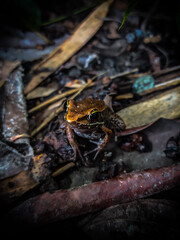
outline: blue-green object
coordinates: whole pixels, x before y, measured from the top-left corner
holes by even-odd
[[[149,75],[145,75],[147,76],[143,76],[137,79],[134,83],[132,89],[134,94],[135,93],[140,93],[140,92],[148,90],[154,87],[155,81],[153,77]]]
[[[133,33],[128,33],[125,38],[126,38],[127,42],[129,43],[133,43],[135,39],[135,34]]]

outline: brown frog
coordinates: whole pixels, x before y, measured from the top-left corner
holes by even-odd
[[[77,152],[84,163],[84,159],[79,149],[75,136],[77,134],[78,136],[92,140],[98,140],[97,148],[94,149],[90,152],[96,152],[94,159],[98,156],[99,152],[105,148],[109,141],[112,134],[112,129],[119,131],[125,129],[125,125],[122,119],[116,114],[107,106],[106,106],[104,101],[96,99],[91,98],[87,98],[77,102],[72,99],[68,100],[65,104],[65,109],[66,113],[65,115],[66,127],[66,131],[67,137],[72,148],[74,152],[74,159],[76,159]]]

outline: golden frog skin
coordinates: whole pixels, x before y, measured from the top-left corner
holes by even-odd
[[[84,159],[79,149],[78,144],[76,140],[75,135],[92,140],[99,140],[98,143],[97,148],[93,149],[94,150],[90,152],[96,152],[94,159],[98,156],[99,152],[105,148],[109,141],[112,134],[112,130],[120,131],[125,129],[125,125],[122,119],[116,114],[107,106],[106,106],[104,101],[96,99],[91,98],[87,98],[77,102],[75,100],[71,99],[66,102],[66,106],[65,108],[66,112],[65,116],[66,126],[66,131],[67,137],[72,148],[74,152],[74,160],[76,160],[77,152],[84,164]]]

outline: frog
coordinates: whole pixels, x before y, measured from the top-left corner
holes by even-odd
[[[97,144],[97,147],[92,150],[87,154],[95,152],[94,159],[95,160],[101,151],[105,149],[111,138],[113,132],[119,131],[123,131],[126,127],[124,122],[122,118],[118,115],[114,113],[112,109],[106,105],[104,101],[100,99],[95,99],[89,97],[79,101],[73,100],[75,99],[70,99],[66,101],[64,106],[65,112],[64,116],[65,122],[66,135],[74,153],[74,162],[76,159],[78,154],[81,159],[83,164],[85,163],[84,157],[81,152],[79,148],[78,143],[75,136],[79,136],[83,138],[88,139],[92,142]]]

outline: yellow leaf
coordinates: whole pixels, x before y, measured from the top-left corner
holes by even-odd
[[[147,101],[136,104],[128,107],[119,111],[118,113],[124,121],[125,123],[127,128],[131,128],[141,126],[150,123],[159,119],[160,118],[174,119],[180,117],[180,87],[179,87],[172,89],[165,92]]]

